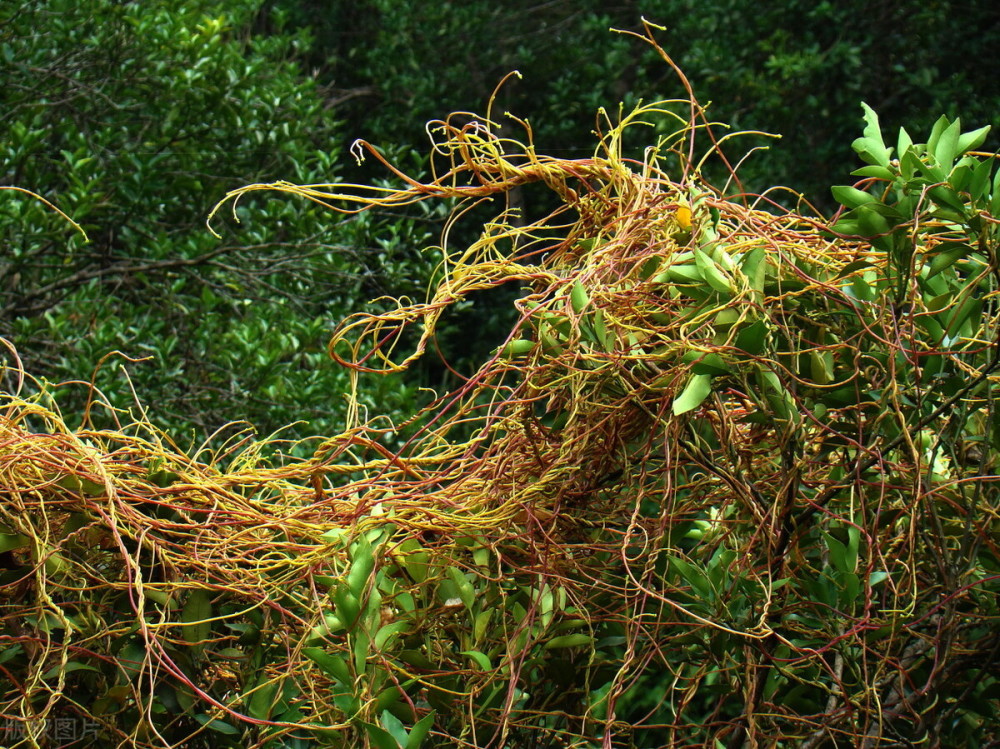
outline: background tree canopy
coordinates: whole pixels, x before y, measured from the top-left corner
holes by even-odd
[[[412,143],[421,138],[423,123],[446,112],[480,107],[501,78],[516,68],[524,77],[502,89],[501,107],[529,120],[547,152],[571,156],[587,151],[598,107],[614,110],[619,103],[684,96],[675,74],[637,40],[609,33],[610,28],[637,30],[643,17],[667,27],[659,40],[689,78],[700,101],[712,103],[712,116],[736,130],[758,130],[783,135],[779,144],[758,139],[731,146],[735,157],[747,147],[768,144],[773,151],[754,157],[740,172],[750,190],[785,184],[826,208],[832,207],[827,186],[840,179],[852,158],[849,145],[857,128],[859,101],[869,102],[885,122],[925,130],[941,112],[973,122],[995,123],[1000,85],[983,61],[1000,40],[1000,10],[983,0],[960,5],[954,2],[780,2],[757,6],[736,0],[636,0],[611,3],[583,0],[444,3],[432,9],[418,3],[371,2],[334,4],[304,1],[276,3],[291,25],[309,28],[315,36],[308,63],[330,87],[349,136],[393,143]]]

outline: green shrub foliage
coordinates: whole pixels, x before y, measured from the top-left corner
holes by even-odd
[[[422,267],[420,260],[408,257],[404,273],[398,268],[399,245],[425,244],[430,238],[419,224],[373,215],[334,226],[314,210],[280,202],[253,206],[243,224],[230,223],[217,240],[203,226],[208,207],[229,189],[259,179],[330,180],[339,168],[340,152],[331,147],[339,132],[317,85],[294,62],[308,41],[306,35],[249,35],[258,2],[124,3],[102,0],[86,4],[49,0],[4,6],[2,17],[0,183],[32,189],[55,200],[87,230],[89,243],[69,234],[60,218],[29,196],[6,192],[0,198],[4,252],[0,265],[0,330],[17,344],[30,371],[56,382],[83,380],[60,389],[60,401],[68,412],[81,413],[92,378],[106,401],[121,409],[138,407],[133,389],[158,406],[157,421],[187,439],[192,431],[203,437],[231,420],[244,419],[265,432],[303,420],[289,435],[334,431],[343,425],[345,376],[325,366],[325,343],[335,322],[360,298],[378,296],[392,279]],[[397,383],[371,401],[408,403],[410,395]]]

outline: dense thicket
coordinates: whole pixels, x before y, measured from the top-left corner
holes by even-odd
[[[337,319],[367,300],[385,294],[418,296],[438,257],[423,250],[441,229],[418,212],[374,214],[334,224],[294,205],[269,203],[217,242],[201,226],[207,208],[228,189],[257,180],[311,181],[385,179],[377,167],[357,169],[346,151],[354,138],[365,137],[420,174],[425,122],[450,111],[481,109],[499,81],[515,68],[523,74],[502,87],[495,109],[527,118],[547,152],[576,158],[589,152],[597,108],[683,93],[676,77],[639,41],[607,30],[638,28],[640,15],[668,25],[661,37],[715,117],[735,127],[782,133],[780,142],[753,136],[731,142],[726,151],[734,162],[749,148],[769,144],[771,152],[752,155],[739,172],[749,190],[786,184],[821,206],[832,206],[827,186],[843,178],[861,98],[873,105],[885,120],[925,129],[941,111],[981,123],[995,122],[999,84],[981,62],[999,39],[996,11],[988,4],[919,3],[772,4],[758,9],[739,2],[629,1],[428,4],[403,2],[313,3],[308,0],[123,4],[50,1],[6,4],[2,17],[2,183],[31,188],[57,201],[88,229],[92,242],[84,244],[35,201],[8,193],[0,203],[6,247],[0,330],[19,341],[29,369],[54,381],[89,380],[102,357],[111,350],[151,360],[128,367],[140,395],[161,404],[158,420],[175,428],[208,433],[226,421],[243,418],[268,431],[305,418],[300,434],[339,424],[344,379],[325,365],[324,338]],[[509,298],[495,292],[472,300],[439,329],[440,344],[452,364],[468,374],[513,320],[503,316]],[[538,218],[555,205],[544,190],[524,186],[509,197],[525,222]],[[127,406],[133,399],[115,359],[102,366],[96,380],[111,402]],[[447,367],[427,362],[417,381],[437,388],[456,384]],[[457,242],[471,242],[488,206],[451,231]],[[393,381],[371,402],[404,403],[415,397]],[[708,162],[705,171],[721,185],[722,162]],[[71,387],[75,404],[85,401],[84,389]],[[635,136],[633,154],[647,141]]]
[[[558,159],[460,118],[444,127],[438,150],[450,163],[439,179],[395,192],[346,186],[251,185],[228,200],[278,190],[348,211],[359,202],[385,209],[444,198],[473,202],[536,182],[556,194],[564,208],[527,227],[498,217],[472,246],[453,248],[429,298],[355,312],[336,329],[330,351],[353,372],[405,370],[427,354],[444,312],[476,292],[507,282],[524,286],[508,338],[461,387],[412,415],[410,439],[394,446],[391,420],[354,408],[349,428],[322,441],[304,461],[273,456],[269,445],[245,440],[180,452],[149,422],[113,430],[69,429],[38,395],[4,394],[0,439],[1,654],[0,707],[27,742],[44,740],[60,722],[107,745],[287,748],[702,746],[855,747],[997,743],[997,470],[1000,451],[996,391],[1000,366],[997,235],[1000,181],[994,157],[973,154],[988,134],[942,118],[919,143],[903,132],[888,147],[872,109],[855,147],[872,190],[839,185],[833,193],[849,209],[832,228],[792,212],[776,214],[730,201],[687,169],[678,181],[661,168],[704,146],[693,101],[691,123],[673,117],[670,104],[648,107],[608,133],[594,158]],[[652,118],[674,124],[677,136],[650,149],[641,165],[621,156],[621,130]]]
[[[26,187],[62,206],[88,232],[88,243],[32,194],[0,190],[0,332],[5,340],[0,448],[0,666],[4,717],[36,743],[60,719],[122,746],[417,747],[426,740],[472,746],[720,745],[850,746],[996,742],[997,462],[997,221],[1000,187],[985,131],[965,132],[942,111],[982,125],[995,121],[1000,90],[984,61],[998,41],[996,12],[985,3],[749,3],[688,1],[453,3],[192,0],[187,3],[44,0],[0,8],[0,185]],[[832,232],[809,216],[746,200],[718,157],[696,174],[685,141],[700,116],[694,102],[668,102],[619,129],[619,104],[686,92],[651,44],[607,28],[638,29],[640,14],[669,25],[657,33],[717,120],[785,135],[778,145],[756,134],[726,144],[731,165],[754,146],[773,144],[738,169],[748,190],[787,184],[774,200],[850,208]],[[346,149],[360,135],[420,179],[427,179],[425,121],[454,111],[437,129],[437,166],[457,170],[427,187],[388,173],[373,146],[367,166],[353,166]],[[344,207],[334,195],[277,181],[374,183],[364,214],[331,214],[304,197]],[[867,108],[859,186],[828,189],[852,169],[860,99],[915,134],[884,143],[873,111]],[[293,437],[318,432],[335,437],[295,445],[231,435],[200,439],[235,418]],[[252,182],[276,183],[243,192],[208,233],[202,219],[227,191]],[[494,125],[473,125],[499,80],[517,67],[493,105]],[[404,376],[367,373],[396,370],[418,342],[428,350]],[[439,241],[442,219],[461,198],[461,217]],[[327,341],[340,321],[333,353],[356,374],[328,362]]]

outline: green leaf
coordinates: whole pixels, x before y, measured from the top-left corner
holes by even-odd
[[[832,567],[842,573],[849,573],[853,572],[853,566],[849,564],[847,548],[843,543],[828,533],[825,538],[826,543],[829,553],[829,557]]]
[[[209,591],[202,589],[195,589],[190,592],[181,612],[181,621],[188,626],[183,626],[183,636],[186,641],[193,645],[201,643],[201,648],[211,633],[211,622],[207,621],[212,617],[212,599]]]
[[[346,582],[351,592],[358,600],[362,598],[375,564],[372,547],[368,540],[365,536],[361,536],[353,547],[351,568],[348,573]]]
[[[0,553],[6,552],[26,546],[29,542],[29,537],[18,533],[0,533]]]
[[[417,650],[404,650],[399,653],[398,657],[406,663],[417,668],[425,670],[436,670],[437,666],[424,654]]]
[[[964,159],[957,164],[950,174],[948,179],[948,183],[951,189],[957,193],[964,192],[968,185],[972,175],[972,166]],[[964,205],[963,201],[959,200],[960,204]]]
[[[993,163],[993,159],[982,159],[975,167],[967,190],[974,201],[978,201],[984,197],[990,185],[990,179],[992,175]]]
[[[762,246],[757,246],[745,254],[740,262],[740,266],[743,273],[747,278],[751,289],[758,292],[762,292],[764,287],[767,271],[767,264],[766,260],[767,254],[766,249]]]
[[[935,247],[935,255],[931,258],[927,279],[932,278],[959,260],[963,258],[973,251],[972,247],[965,243],[957,242],[943,242]]]
[[[846,562],[848,563],[850,573],[855,572],[858,564],[861,532],[859,527],[855,525],[849,525],[847,528],[848,538]]]
[[[776,372],[761,369],[757,373],[758,381],[762,387],[766,388],[765,395],[768,404],[777,418],[787,421],[792,421],[798,416],[795,400],[784,385]]]
[[[344,686],[350,686],[353,682],[347,664],[342,657],[328,653],[320,648],[314,647],[302,648],[304,649],[300,652],[318,665],[320,669]]]
[[[23,647],[19,644],[15,643],[15,644],[6,646],[0,650],[0,664],[2,664],[12,660],[23,652]]]
[[[482,641],[486,633],[487,628],[494,611],[492,608],[487,608],[476,614],[474,621],[473,634],[473,642],[477,644]]]
[[[886,148],[881,133],[878,117],[874,110],[867,103],[862,103],[863,117],[866,125],[863,131],[863,137],[856,139],[852,145],[853,149],[867,162],[885,167],[889,164],[890,149]]]
[[[378,726],[362,721],[357,721],[364,729],[371,743],[378,749],[400,749],[401,745],[397,741],[388,731]]]
[[[387,649],[390,644],[396,640],[398,635],[407,631],[412,627],[409,621],[398,621],[389,623],[379,628],[375,635],[373,642],[376,650],[382,652]]]
[[[412,679],[406,681],[399,685],[394,684],[382,690],[375,698],[373,707],[376,714],[381,714],[383,711],[388,710],[398,717],[404,718],[410,706],[401,704],[401,697],[406,694],[405,687],[417,682],[418,680]]]
[[[958,145],[960,133],[960,120],[957,119],[942,129],[937,139],[933,144],[929,139],[928,150],[932,152],[937,164],[947,172],[950,172],[958,152]]]
[[[194,717],[200,724],[212,730],[225,735],[233,736],[242,735],[242,730],[218,718],[214,719],[204,714],[196,714]]]
[[[873,177],[889,181],[895,177],[896,173],[889,168],[877,165],[869,165],[855,170],[850,173],[854,176],[867,177]]]
[[[896,150],[897,156],[902,161],[903,154],[907,153],[913,144],[912,139],[904,128],[901,127],[899,131]]]
[[[928,194],[935,203],[948,207],[964,216],[966,205],[959,195],[952,189],[944,185],[939,185],[928,190]]]
[[[936,296],[926,301],[926,306],[929,311],[936,312],[941,310],[948,306],[954,299],[954,293],[950,292],[946,292],[946,293]]]
[[[594,639],[591,635],[580,633],[571,633],[573,634],[562,635],[551,638],[544,645],[545,650],[564,648],[589,646],[593,643]]]
[[[78,492],[90,497],[102,496],[107,493],[105,485],[86,478],[82,478],[76,475],[67,475],[56,481],[56,485],[73,492]]]
[[[944,336],[944,330],[939,322],[928,316],[922,316],[917,318],[917,322],[926,333],[930,340],[936,342],[940,342]],[[940,361],[940,357],[928,357],[929,362]]]
[[[469,657],[484,671],[491,672],[493,669],[490,659],[482,652],[475,650],[465,650],[460,653]]]
[[[934,123],[927,141],[927,153],[933,156],[936,152],[938,143],[942,135],[951,123],[946,115],[941,115]]]
[[[747,353],[755,356],[760,354],[764,351],[767,338],[768,328],[766,322],[762,320],[758,320],[743,328],[739,331],[734,342],[734,347]]]
[[[586,308],[590,301],[589,296],[585,288],[578,278],[574,283],[570,293],[570,300],[573,311],[578,314],[582,313]]]
[[[447,569],[447,573],[452,582],[454,582],[459,597],[464,605],[471,611],[475,602],[475,589],[466,576],[459,568],[451,566]]]
[[[639,268],[638,274],[640,279],[645,280],[649,279],[652,275],[658,271],[661,263],[661,257],[657,256],[653,256],[648,258],[647,258],[638,266]]]
[[[958,335],[967,321],[978,318],[983,305],[983,300],[972,294],[964,293],[960,295],[961,301],[953,307],[943,327],[947,336],[954,337]]]
[[[145,588],[142,593],[149,600],[172,609],[177,609],[177,602],[173,600],[172,595],[163,590],[158,590],[155,588]]]
[[[900,169],[902,175],[907,182],[906,187],[911,191],[918,189],[921,184],[926,184],[926,180],[916,177],[917,174],[922,174],[926,168],[926,164],[920,157],[912,147],[901,154],[900,159]]]
[[[332,695],[332,700],[335,706],[349,718],[353,718],[361,710],[361,702],[360,697],[352,693],[336,693]]]
[[[282,685],[279,680],[268,681],[267,677],[262,677],[262,681],[251,695],[247,709],[250,716],[259,720],[267,720],[270,716],[278,693]]]
[[[882,570],[876,570],[871,573],[869,577],[869,585],[873,587],[889,578],[889,572]]]
[[[694,255],[696,264],[702,275],[711,288],[720,293],[728,296],[732,296],[734,289],[732,282],[728,277],[720,268],[715,261],[700,249],[694,249]]]
[[[182,477],[176,472],[161,469],[161,470],[152,471],[147,475],[147,479],[159,488],[166,488],[181,480]]]
[[[609,352],[613,349],[614,342],[608,335],[605,319],[605,314],[603,310],[598,309],[594,311],[592,319],[592,327],[596,341],[600,346],[602,351]]]
[[[527,355],[535,348],[537,342],[527,339],[516,339],[508,342],[501,350],[498,354],[503,358],[515,358]]]
[[[843,267],[833,280],[838,280],[859,270],[875,267],[870,261],[864,260],[855,260]]]
[[[408,542],[406,542],[400,547],[401,553],[396,557],[405,569],[408,575],[417,583],[422,583],[428,578],[428,564],[430,560],[430,554],[414,541],[414,545],[410,548],[404,548]]]
[[[862,101],[861,105],[863,112],[863,119],[865,123],[865,127],[862,134],[872,142],[883,148],[885,147],[881,132],[879,119],[877,113],[866,103]]]
[[[100,673],[100,669],[90,664],[74,661],[70,661],[64,665],[59,664],[51,668],[44,673],[42,678],[46,679],[50,679],[56,676],[60,673],[69,673],[82,670]]]
[[[921,161],[921,172],[926,175],[927,179],[930,183],[940,183],[946,181],[949,170],[945,167],[940,165],[933,159],[925,159]]]
[[[991,129],[991,125],[987,125],[972,131],[964,133],[959,137],[957,147],[957,152],[960,156],[971,150],[975,150],[984,143]]]
[[[118,665],[126,674],[130,678],[135,678],[141,671],[147,655],[145,646],[137,640],[131,640],[121,650],[117,658]]]
[[[360,614],[360,602],[345,583],[340,583],[333,592],[332,597],[335,607],[335,611],[337,616],[346,628],[351,629],[357,621]]]
[[[810,370],[810,376],[814,382],[821,385],[825,385],[831,383],[834,379],[834,363],[832,351],[826,351],[812,350],[809,352]]]
[[[359,631],[354,634],[354,645],[353,649],[355,672],[360,675],[364,675],[367,665],[367,660],[371,647],[371,639],[368,634],[363,631]]]
[[[859,230],[859,234],[868,237],[884,234],[891,230],[890,224],[882,214],[872,206],[863,206],[858,208],[856,213]]]
[[[843,586],[843,591],[839,597],[840,601],[848,608],[857,601],[860,593],[861,585],[860,577],[852,572],[848,572],[839,574],[838,583]]]
[[[712,393],[711,382],[711,376],[706,374],[695,374],[690,378],[682,393],[672,402],[672,411],[675,416],[691,411],[699,407],[708,397]]]
[[[699,284],[705,280],[697,264],[685,263],[673,263],[668,266],[665,271],[659,273],[651,279],[653,283]]]
[[[685,582],[699,595],[701,599],[707,601],[715,598],[715,592],[707,575],[702,570],[688,562],[677,557],[670,557],[670,564],[678,573],[681,579]]]
[[[876,201],[875,197],[869,193],[850,186],[832,186],[831,191],[835,200],[850,209],[856,208],[859,206]]]
[[[435,712],[431,711],[414,725],[409,732],[409,737],[405,749],[420,749],[430,730],[433,725]]]
[[[324,533],[319,537],[327,543],[338,545],[342,543],[346,538],[349,532],[342,528],[335,528]]]
[[[397,717],[387,710],[381,713],[380,720],[383,726],[391,735],[401,747],[405,747],[408,742],[408,732],[402,723]]]
[[[707,353],[699,351],[689,351],[681,358],[684,362],[692,364],[691,371],[696,374],[719,375],[723,375],[731,373],[731,367],[717,354],[711,352]]]
[[[877,297],[877,292],[867,280],[862,275],[856,275],[851,280],[849,287],[845,288],[845,292],[849,288],[852,294],[858,299],[865,301],[874,301]]]
[[[862,233],[859,223],[853,214],[846,214],[830,227],[831,232],[848,236],[855,236]]]

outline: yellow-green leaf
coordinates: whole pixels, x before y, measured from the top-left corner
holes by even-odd
[[[570,295],[571,306],[574,312],[578,314],[582,313],[589,303],[590,299],[586,289],[580,281],[576,280],[572,288]]]
[[[474,661],[484,671],[491,672],[493,669],[490,659],[482,652],[475,650],[465,650],[460,653],[467,656]]]
[[[703,374],[694,374],[689,380],[681,394],[673,401],[672,408],[674,415],[680,415],[698,408],[711,393],[711,375]]]

